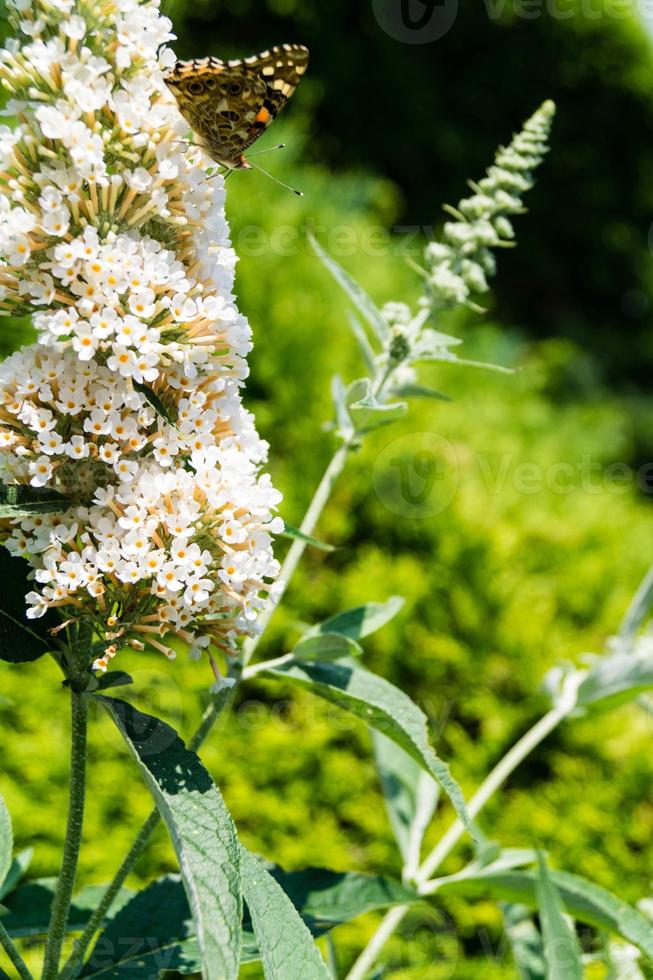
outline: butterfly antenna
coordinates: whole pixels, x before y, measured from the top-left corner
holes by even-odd
[[[285,148],[286,144],[282,143],[275,146],[270,147],[253,152],[248,154],[249,157],[256,156],[273,151],[279,150]]]
[[[281,186],[290,191],[300,198],[304,196],[303,192],[293,188],[256,164],[252,163],[251,167],[269,178]]]

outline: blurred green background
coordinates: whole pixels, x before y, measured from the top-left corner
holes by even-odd
[[[479,177],[495,151],[546,96],[560,104],[551,151],[517,227],[519,248],[500,253],[495,303],[488,315],[457,317],[440,325],[464,337],[466,356],[517,367],[512,377],[446,366],[424,371],[424,380],[453,397],[453,403],[415,403],[403,424],[370,436],[344,476],[320,527],[320,536],[338,547],[333,555],[310,552],[269,635],[264,654],[284,653],[304,624],[360,603],[400,594],[408,600],[400,617],[366,643],[366,665],[404,688],[429,714],[434,742],[468,792],[547,707],[540,683],[548,667],[602,649],[652,559],[648,461],[653,459],[653,410],[647,382],[653,360],[653,279],[647,232],[653,216],[653,62],[649,40],[635,12],[562,0],[534,19],[518,7],[462,2],[447,34],[428,45],[403,44],[381,30],[371,0],[312,5],[292,0],[174,2],[179,55],[244,54],[279,41],[305,41],[314,49],[311,73],[266,142],[286,141],[290,149],[266,159],[267,167],[306,193],[301,201],[257,174],[236,174],[228,182],[233,239],[239,253],[238,294],[256,336],[247,400],[271,446],[270,471],[285,495],[282,515],[297,526],[331,452],[329,383],[335,371],[352,380],[363,371],[346,324],[346,302],[303,240],[309,227],[378,301],[417,299],[420,284],[404,258],[419,259],[423,241],[396,229],[407,225],[438,229],[441,203],[464,195],[466,177]],[[202,754],[224,793],[247,845],[293,869],[311,864],[398,874],[399,867],[364,729],[307,697],[265,684],[249,688],[229,722],[216,732]],[[485,812],[484,831],[505,845],[547,847],[554,865],[592,878],[632,902],[649,893],[653,870],[652,721],[634,707],[567,723],[536,752]],[[41,662],[16,669],[0,664],[3,739],[0,790],[12,809],[18,845],[35,847],[34,875],[55,874],[61,845],[67,780],[67,705],[54,666]],[[500,916],[491,903],[456,900],[410,917],[383,957],[392,980],[494,979],[517,976],[501,941]],[[149,798],[108,721],[98,716],[93,726],[91,784],[81,873],[83,882],[107,880],[150,807]],[[201,709],[207,678],[196,664],[124,653],[121,665],[135,676],[137,702],[190,733]],[[441,460],[433,505],[417,518],[398,509],[391,488],[397,457],[409,463],[424,446]],[[372,914],[334,933],[343,976],[379,920]],[[173,868],[172,853],[162,832],[131,883]],[[4,352],[23,342],[29,327],[2,323]],[[433,844],[452,818],[445,804],[426,843]],[[452,872],[469,853],[464,845],[445,865]]]

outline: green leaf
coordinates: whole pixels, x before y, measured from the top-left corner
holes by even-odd
[[[423,902],[416,890],[388,877],[350,872],[337,872],[326,869],[311,868],[289,873],[276,867],[270,872],[299,911],[313,932],[318,935],[340,924],[372,911],[385,909],[400,905]]]
[[[653,604],[653,567],[646,574],[639,586],[636,593],[631,602],[619,628],[619,636],[623,639],[627,640],[632,638],[646,619]]]
[[[653,932],[649,920],[640,912],[607,890],[579,876],[559,871],[551,871],[549,875],[559,892],[566,911],[577,920],[593,926],[598,929],[616,933],[637,947],[653,961]],[[537,907],[536,887],[537,875],[531,871],[506,870],[495,864],[469,873],[464,872],[441,880],[437,892],[459,894],[469,897],[485,897]]]
[[[384,425],[392,423],[404,417],[409,409],[405,402],[400,402],[387,404],[378,401],[372,391],[369,379],[361,379],[353,383],[347,390],[347,411],[357,433],[364,434]]]
[[[293,648],[293,653],[299,660],[339,660],[345,657],[360,656],[363,652],[361,646],[354,640],[340,633],[321,633],[316,635],[305,637]]]
[[[418,384],[405,384],[393,390],[396,395],[403,398],[419,398],[439,400],[447,402],[452,402],[451,397],[432,388]]]
[[[11,818],[5,802],[0,794],[0,886],[4,883],[11,867],[12,862],[13,842],[13,834]]]
[[[33,590],[33,584],[28,579],[31,568],[24,559],[9,556],[2,547],[0,551],[0,581],[2,581],[2,591],[0,595],[0,660],[14,664],[34,661],[53,649],[53,640],[48,631],[60,624],[60,619],[54,611],[49,611],[41,619],[30,620],[26,619],[26,608],[25,597],[28,592]]]
[[[385,877],[354,873],[341,873],[319,868],[311,868],[295,872],[287,872],[277,867],[269,868],[269,873],[278,883],[289,898],[314,936],[320,937],[335,927],[365,913],[424,901],[415,890],[404,886],[398,881]],[[252,962],[260,959],[259,948],[246,915],[244,926],[241,962]]]
[[[33,855],[33,848],[26,848],[14,856],[3,882],[0,875],[0,902],[12,892],[25,875],[31,862]]]
[[[109,671],[97,678],[98,690],[102,691],[118,687],[133,685],[133,678],[128,673],[121,671]]]
[[[510,903],[502,904],[502,908],[505,930],[509,940],[514,959],[518,969],[521,980],[545,980],[546,974],[546,966],[541,936],[533,920],[532,912],[524,906]]]
[[[354,430],[353,425],[348,413],[347,406],[347,393],[343,382],[339,375],[335,375],[332,379],[331,388],[332,399],[334,404],[338,434],[343,438],[348,438],[353,434]]]
[[[300,530],[296,528],[284,521],[285,526],[284,530],[280,536],[294,540],[299,540],[319,550],[330,553],[336,550],[334,546],[325,543],[318,540],[311,536],[305,534]]]
[[[436,808],[439,797],[439,787],[435,781],[417,762],[395,743],[379,732],[373,732],[373,739],[376,761],[382,784],[386,805],[392,828],[402,856],[405,870],[408,876],[412,877],[419,867],[422,841]]]
[[[653,657],[641,650],[632,653],[622,652],[603,656],[598,658],[579,685],[577,692],[577,704],[582,707],[598,705],[603,708],[611,708],[634,699],[640,694],[653,687]]]
[[[158,415],[171,427],[176,428],[177,419],[173,415],[156,392],[151,387],[144,383],[137,382],[133,382],[134,388],[145,397],[146,400]]]
[[[50,913],[56,885],[56,878],[36,879],[20,886],[11,893],[4,902],[7,910],[0,918],[12,938],[22,938],[47,934],[50,917]],[[84,927],[105,891],[107,886],[89,886],[80,891],[74,898],[67,926],[69,932],[79,931]],[[116,898],[107,916],[107,920],[118,911],[134,894],[132,890],[123,887]]]
[[[336,281],[348,296],[351,301],[368,323],[373,332],[382,344],[391,336],[389,326],[379,310],[365,291],[319,244],[313,235],[309,231],[308,238],[312,248]]]
[[[376,371],[375,353],[369,342],[363,326],[354,313],[350,311],[348,313],[348,320],[350,328],[358,344],[366,366],[370,375],[374,375]]]
[[[174,943],[167,947],[159,947],[149,952],[145,951],[136,957],[130,957],[117,965],[101,968],[92,973],[81,975],[85,977],[99,977],[103,980],[156,980],[156,978],[167,976],[171,973],[175,975],[200,975],[202,968],[202,961],[197,939],[190,939],[182,943]]]
[[[563,902],[555,884],[552,880],[542,855],[538,853],[538,877],[536,885],[536,891],[542,931],[548,980],[582,980],[583,974],[580,949],[576,935],[565,919]]]
[[[242,869],[243,893],[251,917],[267,980],[288,980],[296,977],[305,980],[330,980],[330,975],[309,930],[301,918],[295,907],[281,887],[265,869],[258,858],[242,848]]]
[[[9,518],[19,519],[41,514],[56,513],[62,513],[69,509],[73,504],[70,499],[50,489],[33,487],[29,485],[8,485],[0,484],[0,518],[4,519]]]
[[[471,826],[460,787],[450,774],[448,766],[438,758],[428,741],[426,716],[402,691],[383,679],[363,669],[340,663],[322,662],[301,662],[294,659],[262,671],[258,676],[288,680],[343,708],[392,739],[436,779],[451,801],[460,819],[471,832]]]
[[[404,604],[404,598],[397,596],[393,596],[384,603],[378,603],[372,602],[341,613],[311,628],[306,635],[310,636],[322,633],[338,633],[356,640],[360,640],[377,631],[394,618],[401,610]]]
[[[242,903],[240,880],[240,848],[232,819],[217,788],[198,757],[187,749],[175,731],[162,721],[139,711],[127,702],[96,695],[97,701],[103,705],[123,735],[155,800],[172,840],[193,914],[206,980],[229,980],[237,977],[240,954]]]
[[[81,977],[112,976],[150,977],[152,973],[143,973],[141,963],[157,953],[156,963],[160,971],[178,968],[181,947],[194,936],[194,923],[180,876],[169,875],[158,879],[133,896],[111,920],[97,939],[91,956],[82,972]],[[201,961],[198,957],[195,961],[195,971],[201,971]],[[126,972],[128,966],[132,972]]]

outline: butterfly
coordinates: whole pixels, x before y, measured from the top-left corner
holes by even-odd
[[[175,96],[181,113],[194,131],[198,142],[215,162],[229,170],[248,169],[252,168],[244,154],[267,129],[295,91],[308,67],[309,53],[306,47],[296,44],[285,44],[241,60],[222,61],[213,57],[198,60],[178,62],[163,78]]]

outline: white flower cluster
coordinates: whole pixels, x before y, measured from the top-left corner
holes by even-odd
[[[447,208],[457,220],[445,224],[441,241],[428,244],[425,254],[427,268],[425,305],[430,309],[439,309],[462,304],[469,304],[472,296],[488,291],[487,277],[495,274],[495,260],[491,249],[508,245],[514,238],[514,231],[508,216],[523,213],[522,197],[533,185],[532,174],[547,152],[547,143],[555,111],[554,103],[547,101],[535,112],[507,148],[501,148],[487,174],[478,184],[470,183],[474,194],[460,202],[457,209]]]
[[[239,635],[255,632],[257,613],[268,600],[279,567],[272,554],[272,537],[284,527],[273,515],[281,497],[259,470],[267,451],[239,397],[251,344],[249,326],[236,307],[232,291],[235,257],[228,240],[222,179],[206,179],[201,152],[182,143],[186,127],[163,83],[161,70],[173,56],[157,49],[171,38],[169,21],[159,15],[157,1],[12,0],[11,17],[19,34],[0,56],[0,81],[13,97],[9,109],[19,118],[16,129],[0,128],[0,312],[32,315],[39,342],[9,358],[0,369],[0,481],[55,491],[67,500],[59,512],[1,521],[3,537],[12,554],[30,558],[38,587],[28,598],[33,618],[56,606],[64,618],[90,620],[109,645],[93,665],[102,671],[122,645],[141,649],[145,640],[172,657],[165,635],[176,633],[197,653],[205,649],[233,650]]]

